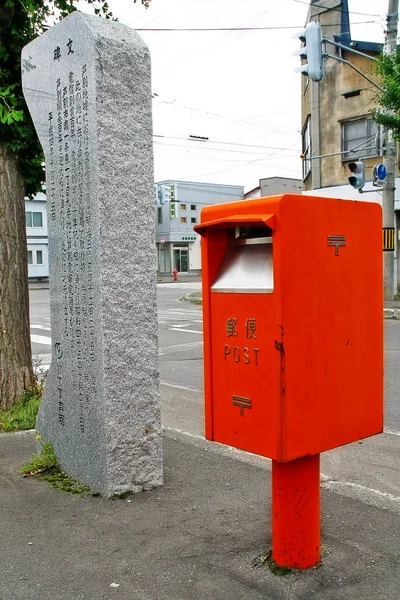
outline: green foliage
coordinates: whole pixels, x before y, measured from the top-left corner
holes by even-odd
[[[0,0],[0,141],[18,155],[20,172],[25,182],[25,194],[32,198],[42,187],[45,177],[43,152],[37,136],[22,93],[21,74],[21,51],[24,46],[46,30],[52,24],[76,10],[75,0]],[[86,0],[87,4],[94,5],[94,13],[112,20],[113,15],[107,2],[100,0]],[[142,4],[148,9],[149,1],[141,0]]]
[[[21,468],[21,472],[28,476],[39,475],[43,475],[50,472],[54,468],[58,468],[58,462],[52,446],[49,442],[43,442],[40,440],[40,436],[37,436],[41,445],[40,451],[37,452],[28,463],[24,464]]]
[[[74,494],[83,494],[87,493],[91,491],[89,487],[83,484],[78,481],[71,478],[65,473],[61,471],[57,468],[53,468],[53,469],[42,477],[50,484],[52,488],[69,493]]]
[[[272,550],[270,550],[266,553],[256,557],[252,562],[252,566],[256,568],[263,568],[267,567],[274,575],[281,576],[285,576],[291,573],[293,569],[286,567],[280,566],[276,564],[272,557]]]
[[[25,477],[32,476],[41,477],[49,483],[52,488],[74,494],[82,494],[90,492],[89,487],[69,477],[67,474],[60,470],[60,466],[51,444],[48,442],[44,442],[37,436],[41,445],[39,452],[33,456],[31,460],[22,466],[20,470]]]
[[[42,385],[38,384],[34,387],[24,391],[22,398],[7,411],[0,411],[0,432],[10,432],[20,430],[34,429],[36,425],[36,420],[43,391]]]
[[[391,55],[381,54],[377,62],[376,70],[378,75],[382,76],[382,84],[383,92],[379,93],[377,98],[379,103],[384,110],[380,109],[373,110],[373,117],[376,122],[392,130],[393,136],[396,140],[400,141],[400,54],[397,52]]]

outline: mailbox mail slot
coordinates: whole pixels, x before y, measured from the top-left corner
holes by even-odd
[[[284,462],[314,454],[381,432],[383,427],[383,333],[381,210],[379,204],[288,194],[274,197],[205,207],[201,214],[201,224],[195,228],[202,236],[206,438]]]
[[[249,238],[243,237],[237,237],[235,244],[230,246],[224,258],[217,275],[216,279],[211,288],[211,292],[230,293],[272,293],[273,289],[273,268],[272,245],[272,237]],[[251,228],[246,228],[248,232],[251,232]]]

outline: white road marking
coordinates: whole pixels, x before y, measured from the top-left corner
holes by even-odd
[[[384,427],[384,433],[390,434],[391,435],[400,436],[400,431],[392,430],[388,428]]]
[[[179,282],[164,283],[160,283],[156,285],[158,286],[168,288],[196,289],[201,289],[202,285],[201,282],[181,282],[177,281]],[[172,279],[172,274],[171,277]]]
[[[178,328],[178,327],[171,326],[170,329],[170,331],[179,331],[191,333],[195,333],[198,334],[203,335],[203,332],[201,331],[190,330],[182,328]]]
[[[203,342],[201,341],[198,341],[189,343],[179,344],[164,347],[159,349],[159,356],[177,352],[182,352],[202,346]],[[33,360],[39,362],[39,367],[44,368],[50,365],[52,354],[37,354],[33,356]]]
[[[339,481],[330,479],[322,483],[325,488],[332,489],[337,491],[347,489],[352,490],[356,493],[361,494],[365,494],[370,495],[376,498],[386,499],[392,502],[400,503],[400,497],[394,495],[390,493],[381,491],[376,489],[367,487],[360,484],[355,483],[346,481]]]
[[[188,321],[193,321],[199,317],[199,314],[188,314],[180,312],[178,313],[173,313],[163,312],[165,311],[158,313],[158,319],[159,321],[163,320]]]
[[[201,308],[191,308],[193,309],[180,307],[178,308],[170,308],[166,309],[166,312],[171,313],[191,314],[197,314],[201,312]]]
[[[51,341],[51,337],[42,336],[38,335],[31,334],[30,337],[32,342],[35,343],[46,345],[50,345],[50,347],[52,343]]]
[[[47,325],[32,323],[30,325],[31,330],[32,329],[40,329],[42,330],[51,331],[51,327]]]
[[[46,362],[46,364],[51,362],[52,355],[51,353],[49,354],[37,354],[33,356],[33,359],[38,362]]]
[[[160,347],[159,354],[160,356],[167,354],[175,352],[180,352],[195,348],[202,345],[204,343],[201,341],[197,341],[199,342],[194,342],[190,343],[173,345],[161,348]]]
[[[202,391],[178,385],[172,384],[166,382],[160,381],[161,385],[174,388],[180,389],[192,392],[198,393],[202,393]]]

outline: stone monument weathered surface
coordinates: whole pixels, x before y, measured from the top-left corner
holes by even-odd
[[[159,385],[156,289],[156,259],[153,178],[150,59],[147,47],[131,28],[76,11],[25,47],[22,53],[22,77],[24,94],[45,154],[46,164],[46,188],[49,230],[50,294],[52,344],[52,361],[36,428],[43,440],[50,441],[65,471],[106,496],[151,488],[163,483]]]

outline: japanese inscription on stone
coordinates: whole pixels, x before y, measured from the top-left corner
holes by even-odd
[[[44,440],[51,442],[65,471],[106,495],[147,489],[163,483],[156,300],[155,216],[152,211],[153,175],[150,60],[147,48],[133,29],[76,11],[26,46],[22,54],[23,91],[46,158],[46,191],[49,219],[50,307],[53,350],[52,360],[36,428]]]
[[[92,222],[89,179],[90,175],[89,152],[89,138],[91,134],[88,116],[88,88],[87,65],[83,63],[78,69],[74,65],[74,70],[67,69],[67,76],[63,79],[59,76],[54,83],[54,91],[56,99],[56,110],[48,113],[48,133],[49,157],[47,175],[49,181],[48,194],[50,201],[50,218],[61,225],[61,260],[63,307],[63,327],[62,332],[63,342],[56,341],[54,346],[57,363],[57,375],[59,383],[59,422],[63,427],[68,416],[68,399],[64,397],[62,386],[62,358],[63,346],[67,344],[74,359],[75,375],[79,401],[79,430],[84,433],[90,399],[96,395],[95,352],[95,330],[93,273]],[[71,39],[65,44],[68,49],[66,57],[73,52]],[[54,52],[54,58],[60,60],[61,52],[59,46]]]

